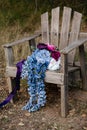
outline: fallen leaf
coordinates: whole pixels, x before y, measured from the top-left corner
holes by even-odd
[[[24,113],[26,114],[24,115],[29,117],[30,115],[30,113]]]
[[[69,111],[69,115],[72,116],[75,114],[75,109],[73,109]]]
[[[0,88],[0,91],[4,89]]]
[[[42,117],[42,121],[45,121],[47,119],[43,118]]]
[[[9,117],[5,115],[4,114],[4,118],[8,119],[7,118]]]
[[[16,107],[15,103],[13,106]]]
[[[8,114],[14,114],[10,111],[8,111]]]
[[[87,127],[84,126],[83,129],[86,130],[87,130]]]
[[[87,117],[87,115],[85,113],[81,115],[83,118]]]
[[[24,124],[25,123],[21,122],[17,125],[22,126],[24,126]]]
[[[21,123],[23,120],[21,117],[20,119]]]

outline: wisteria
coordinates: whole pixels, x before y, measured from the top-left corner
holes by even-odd
[[[51,59],[50,54],[51,53],[47,50],[45,49],[41,50],[37,49],[32,53],[32,55],[27,57],[27,59],[24,63],[23,68],[22,66],[22,71],[21,75],[22,79],[25,78],[27,78],[28,82],[28,92],[30,96],[30,98],[26,105],[21,109],[23,110],[28,110],[29,112],[33,112],[39,110],[40,108],[41,107],[45,105],[46,103],[46,95],[44,82],[45,74],[46,71]]]

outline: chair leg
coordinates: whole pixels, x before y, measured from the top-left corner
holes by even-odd
[[[62,117],[66,117],[68,113],[68,87],[64,85],[61,85],[61,115]]]
[[[83,90],[86,90],[87,92],[87,81],[86,68],[85,56],[84,45],[81,45],[79,48],[80,59],[81,69],[81,73],[83,86]]]
[[[13,78],[9,77],[7,79],[7,83],[9,88],[9,92],[10,94],[15,86],[15,78],[11,79]],[[13,100],[12,98],[10,102],[13,103],[14,103],[14,97]]]

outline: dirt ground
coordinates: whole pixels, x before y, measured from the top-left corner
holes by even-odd
[[[46,87],[47,97],[47,101],[46,106],[42,108],[38,111],[33,113],[29,113],[28,111],[24,111],[20,109],[25,105],[29,98],[28,94],[27,93],[27,87],[23,86],[21,88],[19,92],[18,91],[18,96],[16,101],[15,104],[8,103],[8,104],[1,109],[0,110],[0,130],[87,130],[87,92],[80,90],[80,88],[78,87],[74,87],[72,86],[69,90],[69,113],[67,117],[66,118],[62,118],[60,114],[60,89],[55,86],[56,87],[54,87],[50,85]],[[0,102],[4,100],[7,97],[8,93],[8,87],[6,81],[5,74],[4,76],[5,71],[4,70],[5,66],[3,61],[5,60],[4,57],[4,55],[2,51],[0,51],[0,60]]]

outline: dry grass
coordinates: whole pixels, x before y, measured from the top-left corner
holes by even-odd
[[[3,29],[0,33],[0,43],[2,50],[3,55],[4,55],[4,51],[2,45],[13,42],[14,41],[16,41],[25,37],[27,37],[31,35],[30,33],[29,35],[29,32],[24,31],[26,32],[22,31],[25,29],[21,28],[22,27],[18,24],[13,27],[9,27],[5,29]],[[28,42],[26,43],[25,43],[22,45],[18,45],[13,47],[13,51],[15,60],[18,61],[22,59],[25,59],[28,54],[29,56],[29,46]]]

